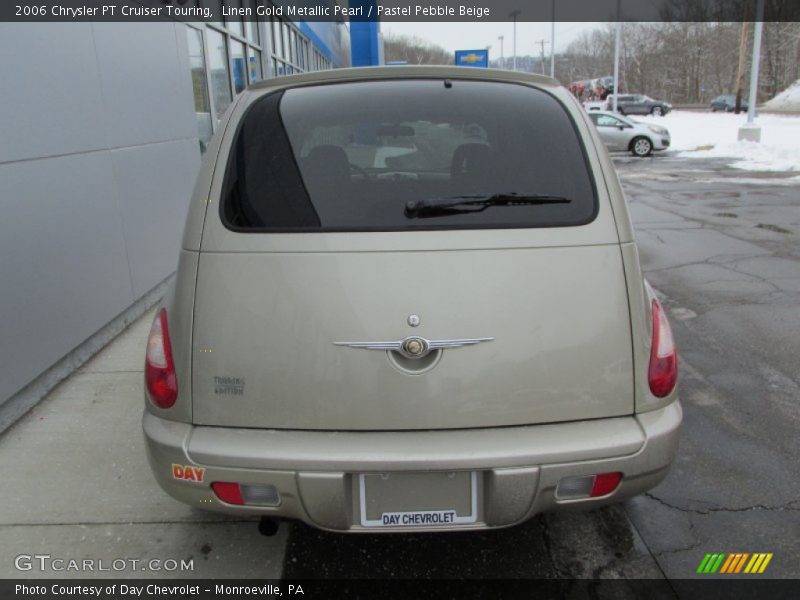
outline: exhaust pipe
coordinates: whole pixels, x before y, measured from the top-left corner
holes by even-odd
[[[267,537],[274,536],[277,532],[279,528],[279,520],[271,517],[263,516],[260,520],[258,527],[259,532],[263,535]]]

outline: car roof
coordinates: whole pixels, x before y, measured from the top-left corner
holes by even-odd
[[[604,110],[595,110],[588,114],[593,115],[603,115],[610,116],[624,120],[626,120],[624,116],[616,112]]]
[[[259,90],[274,87],[288,87],[318,83],[348,82],[381,79],[399,79],[444,78],[526,83],[545,88],[556,88],[562,85],[555,79],[541,75],[498,69],[472,68],[451,66],[429,66],[401,66],[345,68],[311,72],[265,79],[250,86],[249,90]]]
[[[603,115],[613,117],[631,125],[638,125],[641,123],[636,121],[618,113],[612,111],[602,110],[594,110],[590,112],[586,111],[590,116],[597,115]]]

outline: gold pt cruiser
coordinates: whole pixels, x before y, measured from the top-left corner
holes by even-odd
[[[565,89],[549,78],[506,71],[441,67],[332,70],[262,81],[241,94],[227,112],[207,150],[191,202],[176,277],[155,318],[147,345],[143,426],[150,465],[160,486],[170,495],[193,506],[232,514],[297,519],[330,531],[474,530],[515,525],[542,511],[595,507],[640,494],[663,480],[675,455],[682,413],[676,390],[677,356],[666,314],[642,276],[627,206],[612,163],[587,114]]]

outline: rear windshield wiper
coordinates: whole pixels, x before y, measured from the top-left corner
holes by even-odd
[[[405,206],[405,214],[407,218],[421,218],[471,212],[481,212],[492,206],[563,204],[570,203],[571,199],[559,196],[536,194],[498,193],[485,195],[464,195],[449,197],[408,201]]]

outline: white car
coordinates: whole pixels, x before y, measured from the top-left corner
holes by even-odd
[[[584,109],[588,111],[600,111],[605,110],[606,106],[606,101],[584,101],[583,104]]]
[[[589,115],[606,147],[610,152],[623,151],[630,151],[635,157],[647,157],[654,151],[666,150],[670,146],[671,138],[669,131],[662,126],[643,123],[630,118],[608,111],[592,111]]]

